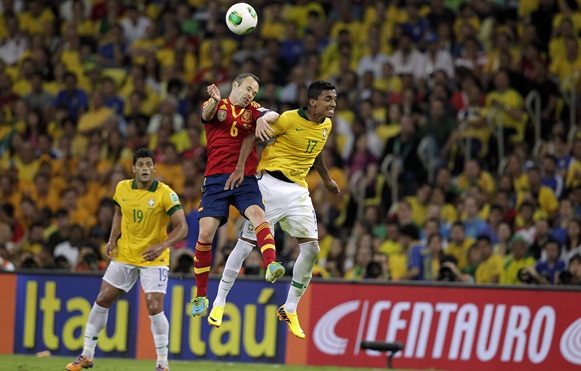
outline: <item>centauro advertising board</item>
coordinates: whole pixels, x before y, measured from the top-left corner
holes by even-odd
[[[301,308],[303,313],[310,313],[308,333],[310,341],[306,363],[378,367],[385,365],[385,355],[371,350],[360,350],[359,343],[365,340],[405,343],[404,350],[396,355],[394,363],[397,368],[433,368],[449,370],[577,370],[581,364],[581,311],[577,305],[581,292],[491,288],[459,287],[382,286],[317,284],[312,286],[310,311]]]

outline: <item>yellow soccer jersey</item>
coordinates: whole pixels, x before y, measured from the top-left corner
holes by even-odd
[[[306,188],[308,187],[305,177],[313,165],[315,159],[322,150],[328,138],[332,128],[331,120],[327,117],[321,124],[309,121],[302,107],[301,109],[284,112],[272,126],[274,130],[274,141],[267,146],[263,152],[261,161],[258,166],[258,171],[280,171],[290,180]]]
[[[150,188],[146,190],[138,189],[136,180],[125,180],[118,183],[113,199],[114,203],[121,208],[122,217],[121,228],[121,236],[117,244],[117,250],[114,254],[114,259],[119,262],[140,266],[170,266],[169,249],[165,250],[155,261],[145,261],[141,255],[148,248],[163,241],[167,238],[167,229],[171,215],[176,211],[182,208],[177,194],[166,184],[154,180]]]

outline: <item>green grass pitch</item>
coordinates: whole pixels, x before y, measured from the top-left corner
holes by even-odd
[[[381,369],[363,368],[351,368],[328,366],[297,366],[281,365],[219,362],[197,361],[170,361],[170,365],[171,371],[190,371],[194,370],[215,371],[225,371],[232,370],[240,371],[244,370],[261,371],[273,371],[277,370],[282,371],[337,371],[346,370],[353,371],[362,371],[385,370],[385,368]],[[47,357],[39,358],[34,356],[24,355],[0,355],[0,370],[29,371],[43,371],[64,370],[67,363],[71,362],[74,359],[63,357]],[[95,365],[91,371],[108,370],[139,371],[147,370],[154,371],[155,368],[154,361],[148,360],[122,359],[116,358],[100,358],[96,360]],[[393,369],[390,371],[415,371],[411,370]]]

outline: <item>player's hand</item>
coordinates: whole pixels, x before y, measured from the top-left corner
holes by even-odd
[[[324,187],[332,194],[334,195],[338,195],[340,193],[340,189],[336,182],[332,179],[327,182],[324,183]]]
[[[113,255],[113,253],[116,247],[116,243],[113,243],[109,242],[105,247],[104,252],[105,256],[107,259],[111,259]]]
[[[142,253],[142,255],[145,261],[153,261],[157,259],[167,247],[166,247],[162,244],[157,244],[149,247],[146,251]]]
[[[266,120],[262,117],[261,117],[257,120],[256,124],[256,128],[255,133],[256,137],[264,141],[268,140],[274,133],[274,130]]]
[[[208,86],[207,91],[210,97],[217,101],[218,103],[221,99],[221,95],[220,92],[218,88],[215,84],[212,84]]]
[[[244,179],[244,170],[239,168],[236,168],[234,172],[230,175],[225,184],[224,190],[234,189],[234,188],[239,186],[242,182]]]

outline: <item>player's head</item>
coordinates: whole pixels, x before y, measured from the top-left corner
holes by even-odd
[[[316,120],[321,121],[327,118],[333,117],[336,104],[337,95],[335,86],[329,82],[321,80],[313,81],[308,87],[307,92],[307,108],[311,114],[322,120]]]
[[[134,153],[133,160],[133,172],[135,175],[137,181],[143,183],[150,183],[153,179],[153,175],[155,172],[155,158],[154,153],[150,150],[146,148],[140,148]]]
[[[232,84],[232,90],[230,94],[229,98],[232,104],[241,107],[245,107],[249,105],[254,99],[257,94],[259,89],[259,85],[260,81],[258,77],[250,73],[241,74],[235,78]]]

